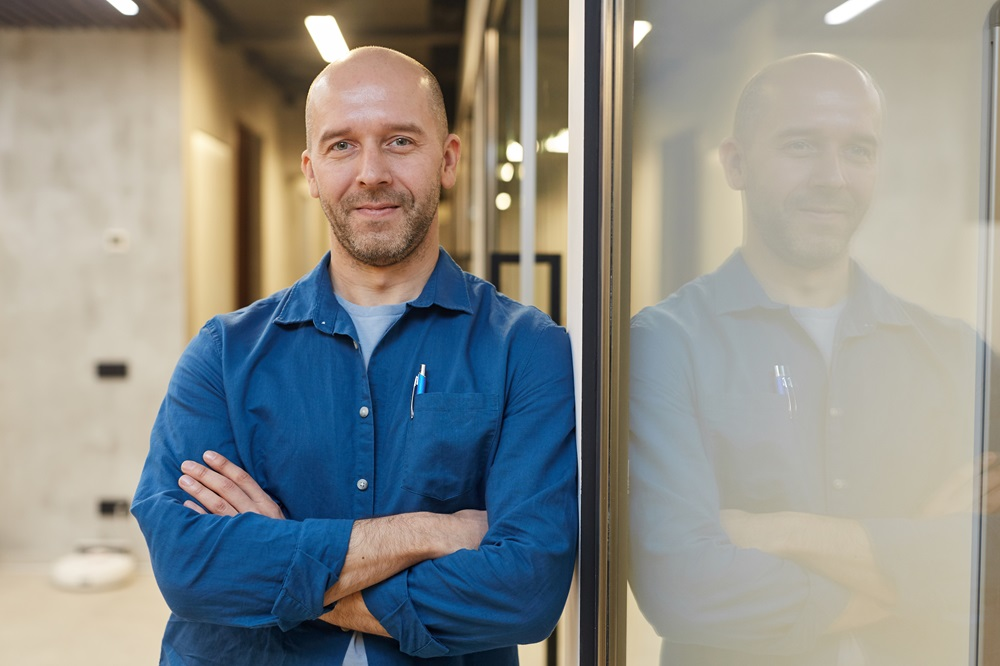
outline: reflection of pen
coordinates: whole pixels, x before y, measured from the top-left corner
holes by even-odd
[[[421,364],[418,374],[415,376],[411,392],[410,417],[412,420],[414,416],[414,404],[415,396],[425,392],[426,384],[426,368],[425,364]]]
[[[783,365],[774,365],[774,375],[775,387],[778,394],[786,396],[788,408],[789,418],[793,418],[794,413],[797,409],[797,404],[794,391],[794,387],[790,376]]]

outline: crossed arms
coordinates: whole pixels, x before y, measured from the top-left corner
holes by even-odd
[[[325,592],[323,603],[326,607],[336,602],[336,607],[318,618],[341,628],[390,637],[389,633],[368,610],[359,591],[386,579],[422,561],[445,556],[462,549],[476,550],[488,528],[486,511],[466,510],[450,514],[416,512],[356,521],[351,532],[347,553],[337,582]],[[233,516],[243,513],[254,513],[278,520],[285,520],[280,507],[266,494],[249,474],[220,454],[209,451],[204,454],[204,465],[186,460],[181,467],[180,488],[196,500],[185,500],[185,506],[201,514]]]

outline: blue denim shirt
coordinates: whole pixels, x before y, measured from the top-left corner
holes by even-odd
[[[490,527],[480,547],[416,565],[362,592],[368,609],[396,640],[366,636],[369,664],[412,663],[415,657],[443,657],[438,663],[497,664],[517,663],[515,644],[545,639],[560,615],[570,583],[576,550],[577,506],[572,364],[567,334],[544,314],[499,295],[490,284],[462,272],[444,250],[424,290],[374,349],[366,372],[352,320],[333,295],[328,269],[329,256],[295,285],[244,309],[211,319],[182,354],[153,428],[150,449],[132,509],[148,542],[155,575],[172,614],[164,637],[162,663],[263,664],[338,664],[352,635],[315,619],[324,612],[323,593],[338,580],[354,520],[417,511],[448,513],[464,509],[486,509]],[[247,514],[230,517],[197,514],[181,505],[187,496],[177,487],[180,463],[215,449],[246,469],[280,505],[288,521]],[[426,393],[413,396],[414,376],[426,365]]]

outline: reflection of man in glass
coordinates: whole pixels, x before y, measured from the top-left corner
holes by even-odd
[[[849,243],[869,205],[875,185],[883,106],[880,92],[868,73],[838,56],[808,54],[776,61],[751,80],[738,103],[733,136],[721,145],[720,156],[729,185],[744,195],[744,244],[717,271],[695,280],[658,305],[643,310],[633,321],[630,462],[632,585],[641,609],[663,638],[664,665],[966,664],[970,629],[974,471],[974,337],[962,326],[936,317],[887,293],[849,258]]]

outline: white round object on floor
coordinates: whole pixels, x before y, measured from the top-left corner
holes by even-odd
[[[128,583],[136,572],[137,566],[136,559],[129,553],[115,550],[93,549],[72,553],[57,560],[52,569],[51,578],[54,585],[60,588],[75,591],[100,591],[122,586]]]

